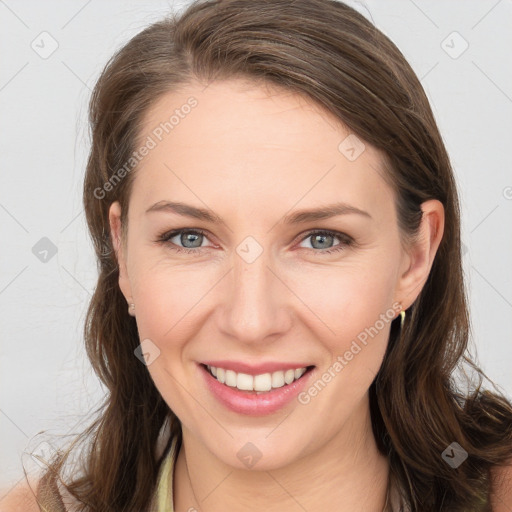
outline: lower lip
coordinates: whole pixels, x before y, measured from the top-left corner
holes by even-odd
[[[234,412],[251,416],[262,416],[271,414],[279,410],[289,404],[305,387],[314,371],[314,368],[308,371],[299,379],[290,384],[272,390],[261,394],[254,394],[245,392],[221,383],[211,375],[205,366],[199,363],[199,368],[204,377],[207,386],[211,392],[225,407]]]

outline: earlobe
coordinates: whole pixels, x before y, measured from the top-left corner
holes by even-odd
[[[399,298],[404,310],[410,307],[419,295],[423,287],[427,280],[444,233],[444,208],[441,202],[437,200],[429,200],[421,204],[422,212],[423,212],[418,239],[408,251],[407,258],[408,263],[407,268],[400,277],[396,293]]]

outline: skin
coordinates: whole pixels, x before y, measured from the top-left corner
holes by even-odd
[[[310,101],[294,93],[230,79],[205,86],[195,82],[184,91],[165,94],[146,115],[140,131],[141,141],[193,95],[199,104],[144,158],[136,172],[129,204],[126,238],[122,236],[119,202],[110,205],[110,226],[120,267],[119,285],[128,303],[132,303],[141,341],[149,338],[161,352],[148,369],[160,393],[182,422],[184,443],[177,460],[174,485],[176,511],[264,510],[268,511],[383,510],[389,463],[377,450],[370,423],[368,390],[381,364],[389,337],[390,321],[307,406],[295,401],[276,413],[262,417],[249,417],[226,410],[205,387],[195,363],[213,358],[247,361],[298,361],[314,365],[317,378],[349,349],[352,341],[398,301],[406,310],[415,300],[426,281],[443,233],[444,209],[438,200],[424,202],[420,241],[405,248],[400,242],[393,191],[382,178],[382,154],[368,144],[356,161],[350,161],[337,148],[350,132],[335,118]],[[369,213],[372,219],[351,213],[298,225],[284,225],[283,217],[298,210],[315,208],[341,200]],[[152,205],[163,200],[181,202],[211,210],[225,221],[216,224],[163,211],[145,213]],[[197,255],[172,251],[173,243],[182,247],[179,234],[166,243],[155,242],[160,234],[174,229],[204,229]],[[356,243],[332,254],[320,254],[344,241],[335,237],[318,245],[309,232],[320,229],[336,231],[351,236]],[[263,247],[263,253],[251,264],[240,257],[235,249],[249,235]],[[250,441],[263,455],[251,470],[236,455]]]
[[[388,464],[377,451],[369,423],[368,388],[381,362],[389,333],[389,324],[306,406],[294,402],[290,408],[265,418],[245,418],[222,409],[199,384],[193,361],[217,357],[255,361],[267,359],[308,361],[318,366],[318,375],[346,350],[354,334],[371,325],[397,299],[406,310],[414,301],[426,281],[444,229],[443,207],[437,200],[424,203],[420,242],[404,249],[399,243],[392,194],[379,173],[380,154],[368,145],[357,161],[349,162],[336,148],[349,132],[335,120],[298,96],[245,87],[240,82],[226,82],[188,88],[187,95],[173,94],[161,99],[148,114],[144,127],[150,131],[194,94],[201,106],[183,120],[141,163],[130,202],[128,239],[121,239],[120,206],[115,202],[110,209],[110,222],[120,266],[119,284],[128,302],[134,302],[141,339],[150,337],[162,352],[148,368],[161,394],[182,421],[184,443],[176,462],[174,486],[176,512],[241,510],[292,511],[363,511],[383,509]],[[152,243],[158,229],[201,227],[211,231],[221,249],[195,259]],[[298,227],[279,226],[280,219],[289,212],[342,199],[372,213],[372,222],[349,215]],[[305,249],[299,254],[291,248],[313,246],[299,234],[320,227],[350,233],[361,245],[321,259]],[[144,215],[144,210],[160,199],[178,200],[201,206],[207,205],[226,220],[226,226],[213,226],[163,213]],[[512,511],[512,460],[505,466],[492,468],[492,508],[498,512]],[[34,497],[37,481],[1,491],[0,512],[40,511]],[[263,255],[249,265],[236,254],[236,246],[250,234],[264,247]],[[249,471],[235,455],[248,440],[262,452],[262,459]]]

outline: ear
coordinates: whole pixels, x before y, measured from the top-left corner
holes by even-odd
[[[128,276],[126,260],[126,241],[123,241],[122,234],[121,211],[120,203],[117,201],[112,203],[109,209],[109,220],[112,244],[117,258],[119,270],[119,286],[127,302],[129,306],[133,301],[130,281]],[[131,307],[128,312],[133,316]]]
[[[427,280],[437,251],[443,236],[444,230],[444,208],[441,202],[437,200],[429,200],[421,204],[422,213],[422,218],[419,230],[418,240],[409,248],[404,259],[396,289],[395,294],[397,301],[401,303],[404,310],[410,307],[414,302],[420,293]]]

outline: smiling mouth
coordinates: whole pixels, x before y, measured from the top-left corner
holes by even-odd
[[[243,391],[249,394],[259,394],[268,392],[285,387],[300,379],[314,368],[314,365],[293,369],[278,371],[256,375],[252,375],[209,365],[201,364],[202,367],[215,379],[226,386]]]

